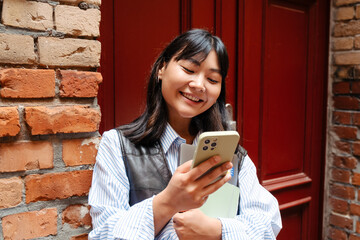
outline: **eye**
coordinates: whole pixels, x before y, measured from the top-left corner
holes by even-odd
[[[213,84],[219,83],[219,81],[217,80],[211,79],[213,78],[208,78],[209,82]]]
[[[181,66],[185,72],[193,74],[191,73],[194,73],[194,71],[187,68],[183,66]]]

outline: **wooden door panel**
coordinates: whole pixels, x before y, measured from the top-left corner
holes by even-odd
[[[261,156],[263,165],[262,176],[263,180],[279,177],[304,171],[305,130],[306,126],[306,109],[307,93],[306,89],[307,83],[307,58],[308,48],[307,44],[308,40],[308,16],[306,10],[301,6],[292,6],[292,8],[270,3],[267,9],[266,15],[264,40],[265,44],[264,54],[263,58],[264,62],[263,81],[262,112],[261,141],[262,147]]]
[[[307,231],[306,219],[308,214],[308,203],[306,202],[304,203],[296,204],[296,205],[282,209],[283,228],[279,235],[277,239],[290,239],[288,236],[291,236],[291,240],[302,240],[306,239]]]
[[[243,49],[239,48],[241,55],[239,77],[241,81],[238,86],[240,96],[238,104],[238,118],[241,122],[242,143],[249,153],[257,168],[260,181],[279,200],[284,228],[277,239],[318,239],[321,235],[321,217],[320,213],[322,194],[321,178],[323,169],[324,153],[323,144],[324,138],[324,113],[326,109],[324,102],[326,87],[326,68],[327,56],[322,46],[326,41],[326,31],[321,30],[326,25],[318,25],[326,22],[328,4],[327,0],[310,0],[306,1],[290,0],[255,0],[244,1],[239,6],[239,12],[243,19],[239,19],[240,30],[238,39],[243,39]]]
[[[242,0],[239,5],[239,40],[243,39],[243,45],[239,47],[239,52],[242,57],[239,61],[239,66],[238,77],[241,81],[238,85],[238,92],[239,96],[237,105],[238,111],[237,110],[238,115],[237,119],[242,137],[241,139],[241,143],[247,150],[252,160],[256,166],[259,166],[259,140],[260,96],[262,69],[261,63],[262,51],[262,36],[263,12],[258,9],[262,9],[263,0],[250,0],[252,1]]]
[[[201,28],[206,29],[213,32],[215,28],[215,1],[203,0],[191,0],[191,14],[190,12],[191,20],[191,24],[192,28]]]
[[[152,64],[164,46],[176,36],[180,33],[180,1],[157,0],[147,1],[140,0],[124,1],[114,1],[115,15],[115,41],[114,45],[115,59],[115,74],[116,78],[115,85],[115,123],[117,126],[123,124],[128,123],[136,118],[144,109],[144,104],[146,100],[146,85]]]

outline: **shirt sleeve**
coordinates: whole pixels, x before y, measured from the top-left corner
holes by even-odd
[[[111,130],[104,133],[99,146],[93,173],[92,185],[89,194],[89,204],[91,207],[90,213],[92,218],[93,229],[89,235],[89,239],[154,239],[154,228],[152,202],[153,198],[149,198],[130,207],[128,202],[129,196],[129,182],[126,173],[119,144],[119,140],[116,130]]]
[[[275,239],[282,227],[280,212],[278,203],[275,197],[263,187],[259,183],[256,173],[256,167],[248,156],[246,156],[239,174],[240,196],[240,201],[239,205],[240,213],[234,218],[219,218],[222,224],[222,240],[245,240]]]

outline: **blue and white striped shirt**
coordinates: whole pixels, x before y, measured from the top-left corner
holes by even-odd
[[[104,133],[99,147],[93,174],[92,184],[89,195],[89,203],[91,207],[90,213],[92,217],[93,225],[93,229],[89,235],[89,239],[127,239],[131,240],[146,239],[173,240],[178,239],[171,219],[159,235],[155,239],[154,234],[153,210],[152,205],[153,197],[149,198],[130,207],[129,202],[129,183],[122,158],[122,155],[116,130],[111,130]],[[219,218],[222,224],[222,240],[235,239],[249,239],[253,240],[258,239],[274,239],[279,232],[282,226],[280,214],[277,200],[265,189],[260,185],[256,175],[256,169],[250,158],[246,156],[239,175],[241,201],[239,206],[240,210],[240,214],[233,219]],[[168,124],[160,140],[161,145],[164,151],[170,171],[173,173],[178,166],[178,161],[180,145],[186,142]],[[193,144],[197,142],[196,138]]]

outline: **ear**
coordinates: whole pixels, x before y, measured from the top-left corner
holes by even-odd
[[[158,79],[162,79],[165,69],[165,64],[163,64],[163,66],[159,68],[158,73]]]

